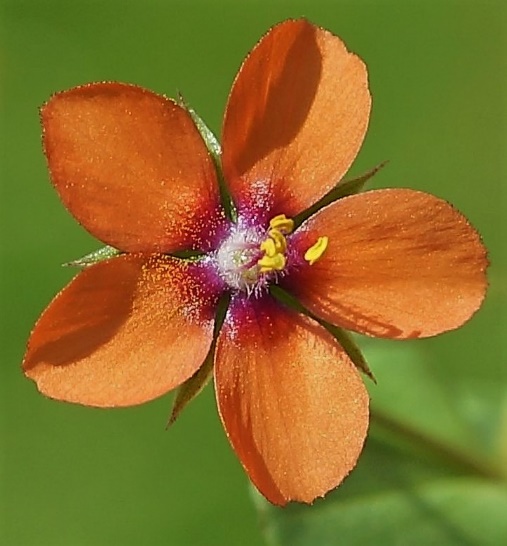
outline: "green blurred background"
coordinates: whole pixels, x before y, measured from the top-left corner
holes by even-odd
[[[229,86],[243,57],[269,27],[284,18],[304,16],[340,35],[368,64],[374,109],[367,139],[352,172],[357,174],[388,158],[391,163],[374,179],[374,186],[403,186],[426,190],[453,202],[481,232],[491,253],[490,290],[485,306],[465,328],[439,338],[411,343],[366,342],[367,354],[379,385],[371,388],[374,409],[459,451],[507,471],[507,338],[506,334],[507,264],[506,240],[507,12],[502,1],[282,1],[80,1],[4,0],[1,4],[0,50],[1,150],[1,425],[0,544],[8,546],[259,545],[264,543],[247,480],[222,431],[216,413],[211,386],[192,404],[168,433],[164,429],[171,403],[169,396],[137,408],[104,411],[68,405],[44,399],[18,370],[27,337],[41,310],[75,272],[59,266],[100,246],[65,211],[49,182],[41,146],[37,107],[54,92],[91,81],[114,80],[135,83],[174,97],[178,90],[218,134]],[[343,495],[365,476],[362,466],[383,464],[377,439],[383,432],[375,426],[373,440],[366,445],[365,463],[347,480]],[[356,538],[342,544],[375,544]]]

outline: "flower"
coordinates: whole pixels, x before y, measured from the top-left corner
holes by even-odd
[[[355,465],[366,437],[369,416],[367,392],[348,349],[330,333],[327,323],[369,335],[400,339],[430,336],[461,326],[479,307],[485,295],[487,258],[478,234],[461,214],[439,198],[409,189],[376,190],[345,197],[321,208],[299,226],[298,219],[340,181],[358,152],[366,132],[371,104],[365,65],[338,38],[304,20],[288,20],[272,28],[246,58],[234,82],[226,108],[222,134],[221,171],[204,142],[191,112],[185,106],[138,87],[119,83],[93,83],[54,95],[42,109],[44,147],[53,184],[67,208],[91,234],[120,251],[118,255],[85,268],[58,294],[39,319],[31,335],[23,366],[43,394],[61,400],[99,407],[128,406],[149,401],[195,378],[208,354],[212,354],[217,404],[228,438],[253,483],[271,502],[282,505],[292,500],[310,502],[338,485]],[[234,220],[228,216],[219,188],[221,172],[235,207]],[[298,298],[304,310],[285,304],[272,294],[274,286]],[[220,330],[216,312],[225,293],[231,296]]]

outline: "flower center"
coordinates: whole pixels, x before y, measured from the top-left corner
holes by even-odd
[[[216,255],[219,272],[222,277],[231,288],[245,291],[249,294],[268,286],[270,281],[276,280],[279,275],[283,275],[287,262],[286,252],[288,247],[286,236],[291,233],[294,227],[294,221],[282,214],[272,218],[267,231],[253,227],[244,227],[239,223],[220,247]],[[319,237],[318,241],[305,252],[304,259],[311,265],[321,257],[327,247],[328,237]]]

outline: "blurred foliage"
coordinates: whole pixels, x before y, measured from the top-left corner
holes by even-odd
[[[369,341],[365,346],[378,386],[371,386],[372,406],[378,416],[358,467],[335,493],[311,507],[291,507],[284,511],[262,505],[261,523],[275,544],[358,544],[409,545],[429,544],[500,545],[505,534],[507,451],[507,357],[506,345],[507,253],[505,245],[506,189],[507,12],[502,1],[474,0],[373,0],[141,1],[2,0],[0,4],[1,273],[0,282],[2,365],[0,369],[1,436],[0,543],[11,546],[258,545],[263,543],[257,515],[247,493],[247,481],[220,428],[210,387],[191,404],[168,432],[163,431],[172,404],[167,397],[137,408],[105,411],[57,403],[43,398],[18,370],[27,336],[40,311],[74,273],[58,265],[100,247],[65,211],[51,187],[41,149],[37,107],[54,92],[94,80],[116,80],[135,83],[174,97],[180,92],[217,134],[228,90],[241,59],[271,24],[288,17],[304,16],[341,36],[368,64],[374,104],[368,137],[350,176],[356,175],[387,159],[390,163],[374,177],[373,186],[406,186],[428,191],[453,202],[479,228],[491,253],[490,291],[483,309],[463,329],[432,340],[404,343]]]
[[[491,449],[479,443],[464,414],[457,408],[447,389],[454,381],[453,377],[435,374],[433,361],[412,342],[408,347],[392,342],[379,349],[371,341],[366,344],[366,352],[379,375],[390,374],[392,367],[403,372],[386,388],[372,386],[372,426],[364,453],[351,477],[324,500],[319,500],[311,507],[296,505],[283,509],[273,507],[255,492],[254,499],[262,515],[265,529],[270,544],[281,546],[332,545],[336,544],[425,546],[432,543],[441,546],[500,546],[507,536],[507,493],[504,457],[498,445]],[[500,436],[506,432],[504,426],[494,432]],[[470,372],[465,368],[463,376]]]

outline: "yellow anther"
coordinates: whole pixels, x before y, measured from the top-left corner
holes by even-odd
[[[282,254],[278,253],[271,257],[266,255],[257,262],[260,267],[260,273],[265,273],[275,271],[280,271],[284,269],[286,262],[286,257]]]
[[[294,221],[288,218],[283,214],[281,214],[276,216],[271,219],[269,224],[271,229],[275,229],[284,234],[288,234],[291,233],[294,227]]]
[[[265,254],[257,263],[260,268],[259,273],[266,273],[283,270],[286,264],[286,258],[284,254],[287,248],[287,242],[283,233],[289,233],[293,230],[294,222],[290,219],[286,218],[284,214],[274,217],[270,222],[270,229],[268,233],[269,237],[264,240],[260,245],[260,250]]]
[[[260,249],[264,252],[266,256],[270,257],[274,257],[278,252],[277,250],[275,241],[271,238],[268,238],[262,242],[260,246]]]
[[[283,253],[286,251],[287,245],[286,240],[283,234],[277,229],[272,229],[269,231],[269,235],[274,242],[275,248],[277,252]]]
[[[304,259],[309,262],[310,265],[313,265],[317,260],[321,258],[327,248],[329,240],[327,236],[323,236],[318,238],[317,242],[308,249],[304,255]]]

